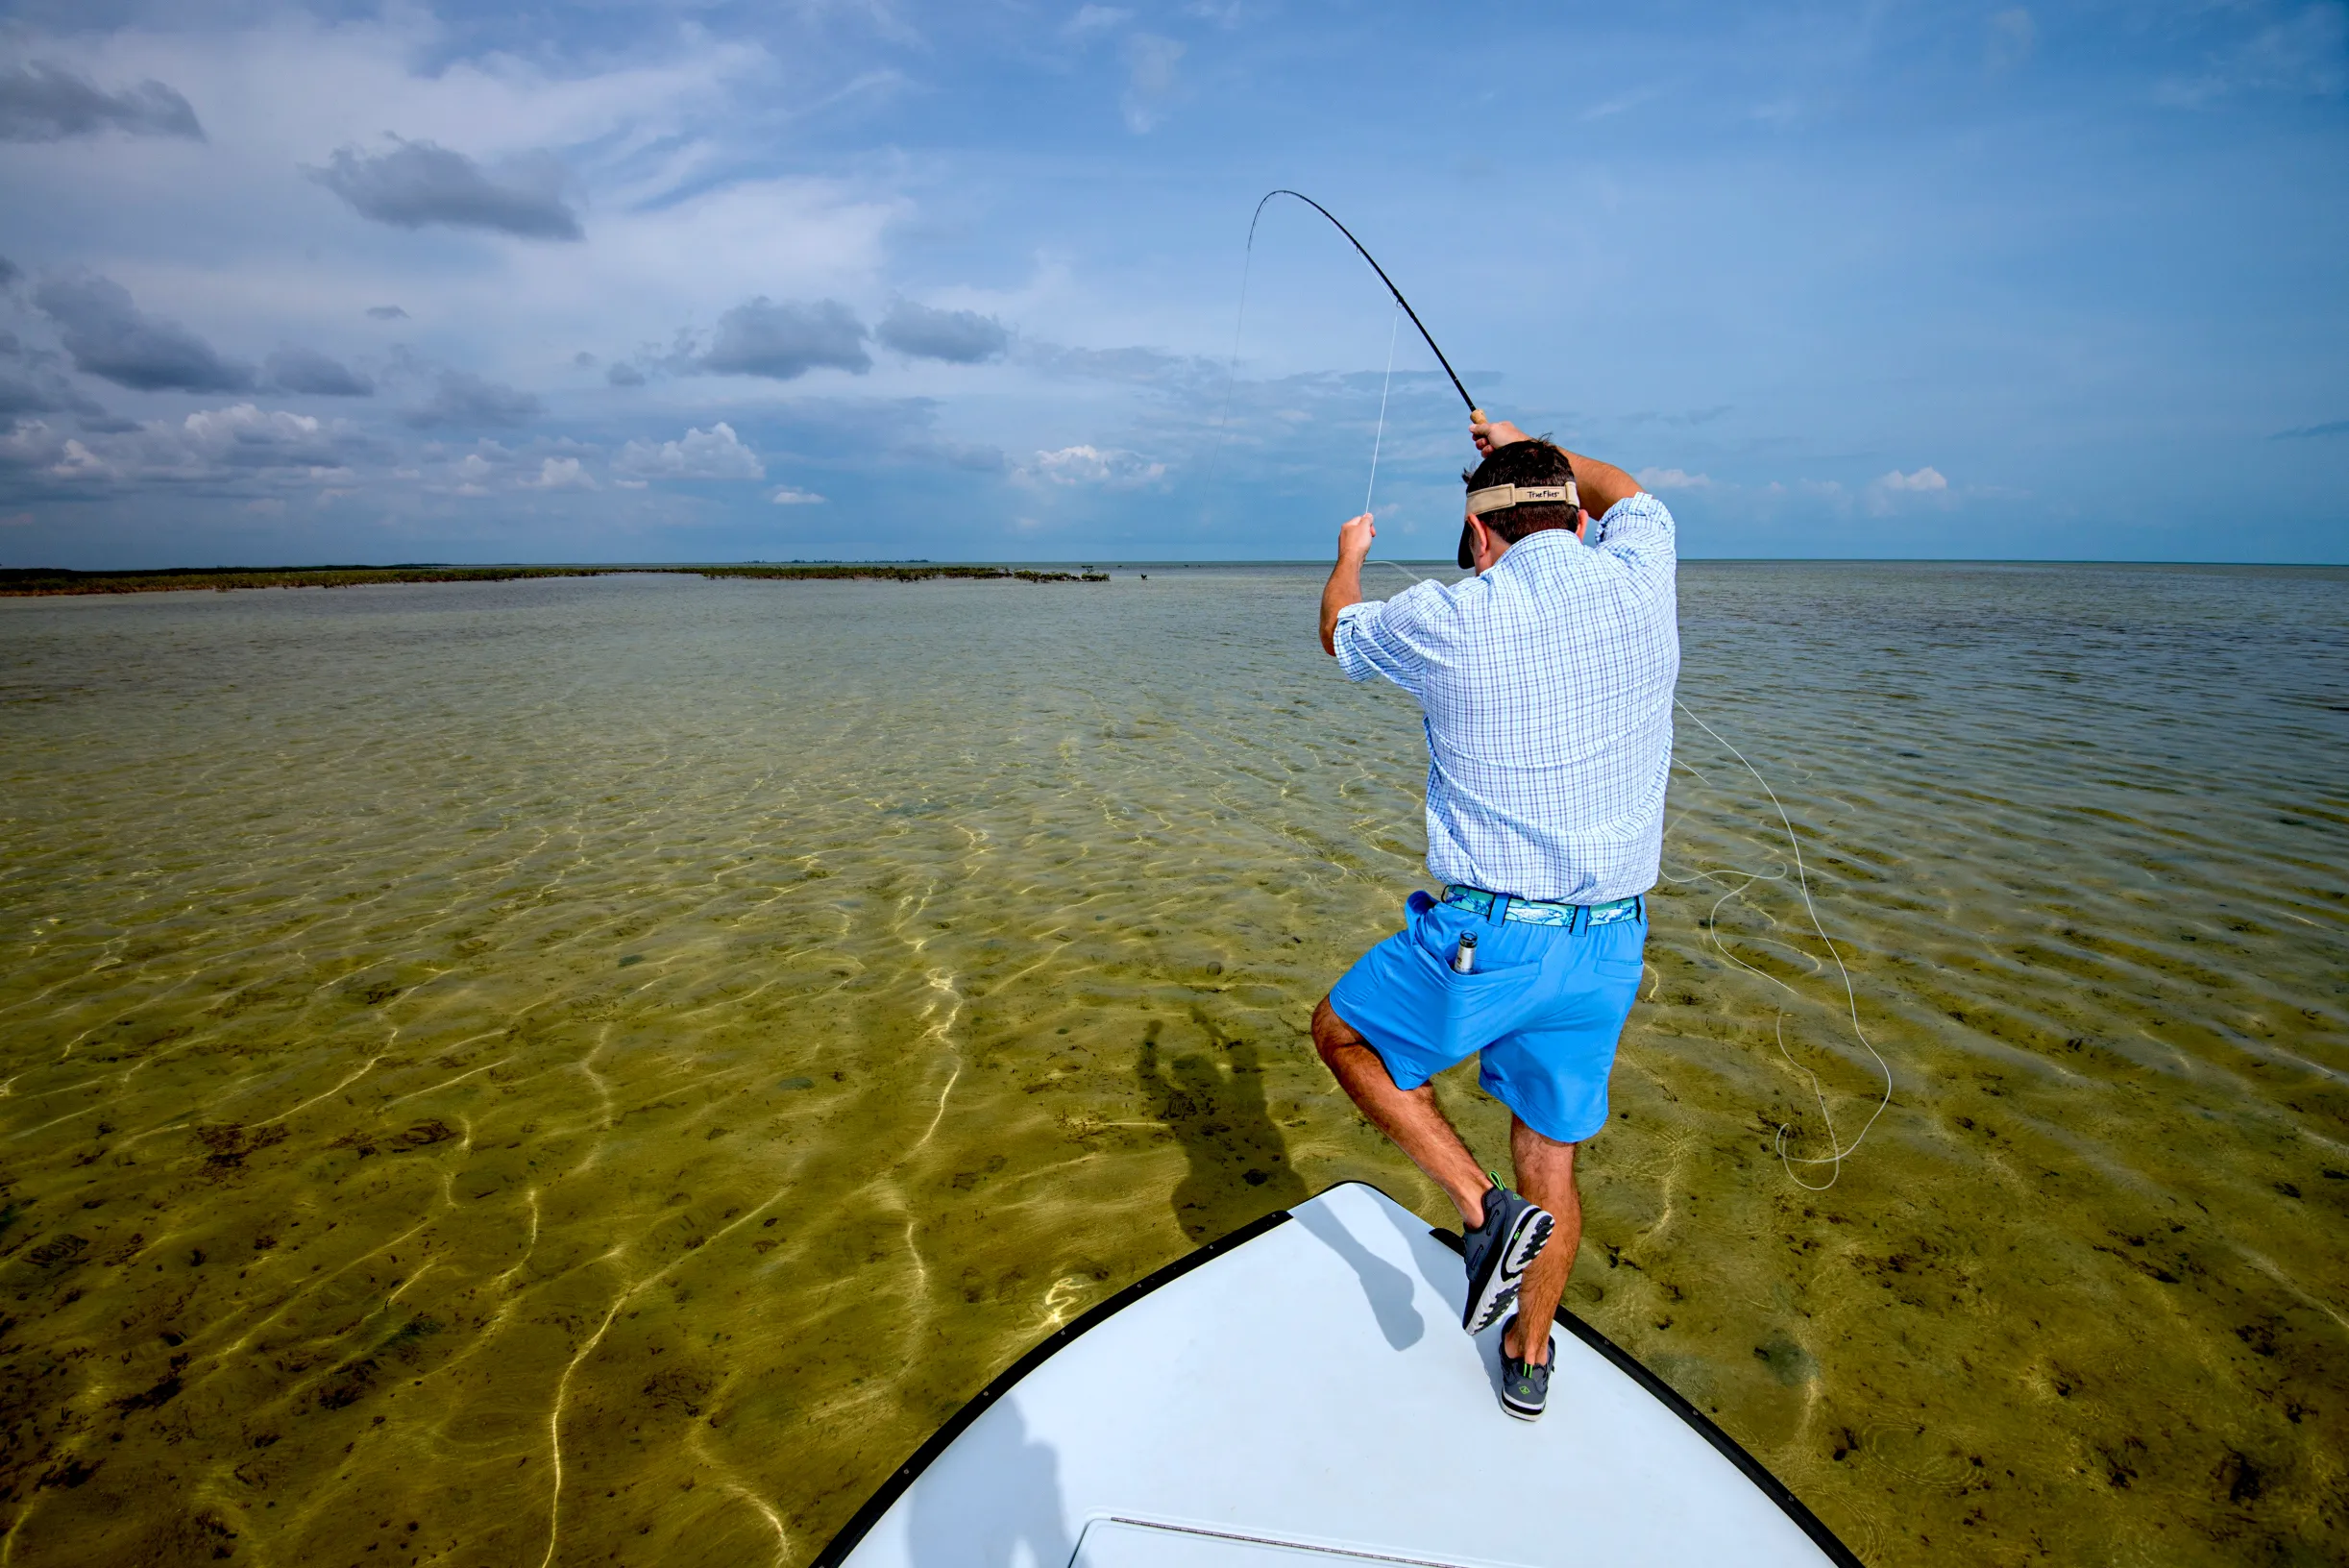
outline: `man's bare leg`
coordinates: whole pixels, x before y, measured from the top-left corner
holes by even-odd
[[[1539,1366],[1549,1360],[1549,1329],[1569,1278],[1582,1231],[1582,1217],[1575,1173],[1576,1144],[1556,1142],[1513,1117],[1511,1142],[1518,1191],[1552,1214],[1555,1223],[1548,1245],[1525,1272],[1519,1289],[1515,1317],[1504,1335],[1504,1351],[1508,1356]]]
[[[1317,1051],[1357,1106],[1452,1198],[1465,1224],[1472,1229],[1483,1221],[1483,1196],[1490,1180],[1443,1114],[1429,1085],[1407,1091],[1397,1089],[1383,1062],[1358,1032],[1337,1016],[1326,995],[1313,1013],[1312,1033]]]

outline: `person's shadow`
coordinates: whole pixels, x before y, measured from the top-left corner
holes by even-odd
[[[945,1486],[916,1487],[908,1534],[909,1556],[916,1568],[1065,1568],[1076,1549],[1067,1531],[1055,1449],[1045,1442],[1030,1438],[1016,1401],[1006,1400],[990,1412],[991,1431],[985,1445],[987,1507],[973,1507],[973,1499]],[[1025,1543],[1027,1562],[1018,1561],[1018,1548]]]
[[[1285,1140],[1267,1113],[1259,1055],[1252,1044],[1239,1041],[1162,1061],[1153,1022],[1138,1053],[1137,1078],[1149,1098],[1151,1113],[1173,1132],[1185,1150],[1189,1169],[1171,1196],[1175,1218],[1193,1242],[1204,1242],[1271,1212],[1300,1204],[1309,1194],[1288,1162]]]

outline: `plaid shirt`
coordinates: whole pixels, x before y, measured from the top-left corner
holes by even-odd
[[[1591,905],[1648,891],[1657,879],[1673,730],[1672,703],[1678,667],[1674,522],[1663,502],[1645,493],[1624,499],[1592,524],[1587,546],[1564,530],[1544,530],[1518,541],[1488,573],[1454,584],[1421,582],[1387,601],[1357,603],[1341,612],[1334,638],[1338,664],[1352,681],[1382,675],[1420,699],[1431,758],[1426,799],[1429,870],[1436,879],[1528,898]]]

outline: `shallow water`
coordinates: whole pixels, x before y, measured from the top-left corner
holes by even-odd
[[[935,1424],[1051,1328],[1196,1243],[1344,1178],[1373,1179],[1436,1220],[1449,1210],[1333,1092],[1303,1034],[1310,1004],[1421,881],[1416,713],[1399,692],[1347,686],[1310,644],[1315,574],[1164,568],[1100,586],[785,584],[633,578],[0,602],[0,1508],[7,1562],[803,1562]],[[1615,1119],[1585,1154],[1590,1235],[1569,1303],[1712,1412],[1872,1562],[2334,1562],[2349,1553],[2349,572],[1697,564],[1683,569],[1684,698],[1774,785],[1896,1094],[1829,1190],[1828,1122],[1848,1142],[1880,1094],[1761,789],[1712,737],[1684,721],[1650,972],[1615,1077]],[[1505,1155],[1504,1115],[1457,1073],[1441,1092],[1488,1159]]]

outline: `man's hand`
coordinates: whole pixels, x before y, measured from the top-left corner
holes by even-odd
[[[1474,442],[1480,454],[1489,456],[1496,448],[1524,441],[1529,439],[1525,432],[1512,423],[1505,421],[1493,421],[1486,423],[1472,423],[1471,431]]]
[[[1320,621],[1321,643],[1326,652],[1334,655],[1334,633],[1340,613],[1348,606],[1361,601],[1360,572],[1376,535],[1372,515],[1366,512],[1344,523],[1339,531],[1337,558],[1322,598]]]

